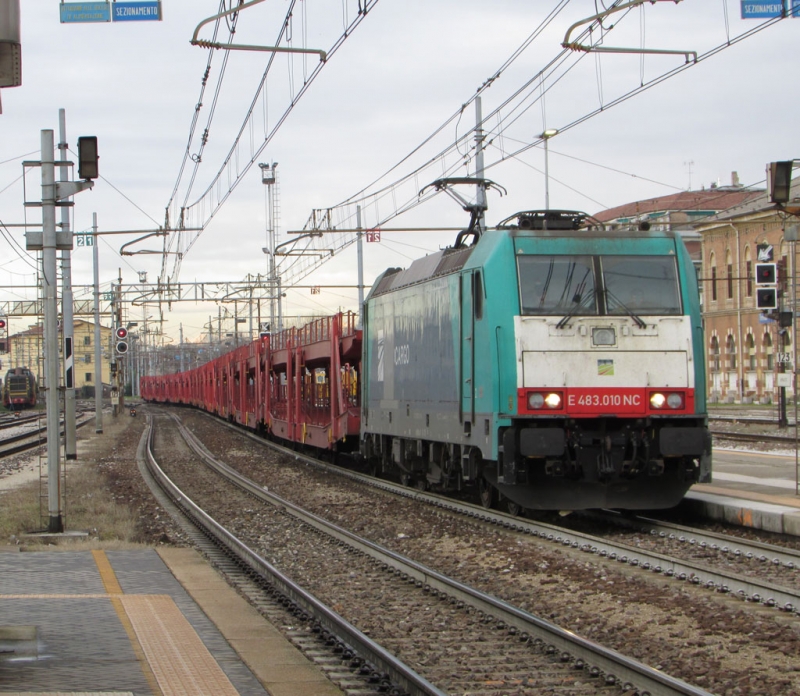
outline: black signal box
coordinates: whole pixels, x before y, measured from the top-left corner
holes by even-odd
[[[760,263],[755,266],[756,283],[761,285],[766,284],[775,284],[777,281],[777,272],[775,263]]]
[[[775,309],[777,306],[777,292],[776,288],[758,288],[756,291],[756,295],[757,307],[761,309]]]

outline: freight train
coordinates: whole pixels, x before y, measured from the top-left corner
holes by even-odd
[[[27,367],[15,367],[7,371],[3,387],[3,405],[10,410],[20,410],[34,407],[37,402],[37,383],[35,374]]]
[[[504,499],[510,510],[655,509],[675,506],[693,483],[711,481],[711,439],[707,423],[702,323],[696,271],[679,233],[648,230],[604,230],[581,212],[523,211],[484,231],[467,230],[448,248],[413,262],[406,270],[390,268],[377,278],[364,304],[362,330],[351,313],[337,315],[257,340],[190,372],[141,379],[141,395],[147,401],[191,404],[282,441],[334,451],[354,450],[358,459],[379,475],[399,476],[406,484],[447,492],[472,487],[487,508]]]

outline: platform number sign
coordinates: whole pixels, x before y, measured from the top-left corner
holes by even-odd
[[[81,247],[93,247],[94,243],[94,236],[90,234],[76,234],[76,246],[80,248]]]

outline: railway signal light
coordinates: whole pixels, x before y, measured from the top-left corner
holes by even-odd
[[[777,272],[775,263],[757,263],[755,268],[756,280],[756,284],[775,284],[777,281]]]
[[[774,263],[757,263],[755,269],[755,274],[756,284],[761,287],[756,287],[756,304],[759,309],[775,309],[777,306],[777,289],[775,285],[777,281],[777,265]]]
[[[4,331],[7,327],[7,321],[5,317],[0,317],[0,331]]]
[[[98,144],[96,136],[83,136],[78,138],[79,164],[78,170],[79,178],[83,180],[91,180],[99,178],[99,167]]]
[[[120,326],[115,329],[116,349],[116,353],[121,354],[127,353],[128,349],[128,328]]]
[[[760,309],[775,309],[777,306],[777,289],[775,288],[763,287],[765,288],[757,288],[756,293],[757,307]]]
[[[769,163],[769,182],[770,200],[774,203],[786,203],[790,201],[791,197],[791,185],[793,161],[782,161]]]

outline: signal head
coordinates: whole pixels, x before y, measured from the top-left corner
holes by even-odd
[[[122,340],[127,339],[128,335],[128,329],[121,326],[116,328],[115,335],[117,339]]]

